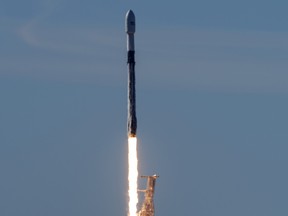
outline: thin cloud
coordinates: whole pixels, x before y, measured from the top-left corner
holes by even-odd
[[[286,73],[288,66],[287,60],[288,42],[288,34],[284,32],[235,31],[174,29],[159,29],[139,29],[136,34],[136,49],[137,69],[140,86],[163,86],[179,88],[187,88],[201,90],[206,90],[264,92],[288,92],[288,77]],[[73,70],[74,77],[83,80],[108,80],[115,83],[119,78],[119,70],[125,72],[125,48],[126,43],[124,30],[120,31],[116,28],[106,29],[78,28],[53,28],[42,25],[44,16],[33,19],[21,26],[19,34],[25,43],[48,52],[61,53],[65,55],[62,59],[38,60],[37,71],[55,71],[55,77],[64,77]],[[34,64],[32,58],[30,64],[33,71]],[[29,57],[25,64],[29,64]]]
[[[120,47],[119,44],[121,44],[121,38],[114,36],[118,33],[110,29],[100,29],[98,30],[79,28],[70,29],[66,28],[47,28],[36,25],[32,22],[28,23],[20,29],[19,34],[24,42],[32,46],[48,50],[52,50],[61,52],[84,53],[88,54],[100,48],[107,50],[107,48],[112,49],[116,47]]]

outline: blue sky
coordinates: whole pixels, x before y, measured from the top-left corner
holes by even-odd
[[[287,215],[287,188],[288,98],[288,54],[287,1],[272,1],[167,1],[163,2],[147,1],[92,1],[42,0],[12,1],[2,0],[0,4],[0,32],[2,43],[0,51],[1,62],[0,67],[0,168],[1,172],[0,197],[0,216],[72,215],[127,215],[127,150],[126,131],[127,103],[126,36],[124,30],[124,19],[126,11],[132,8],[135,13],[137,25],[135,39],[136,47],[137,108],[139,149],[139,169],[141,174],[159,174],[155,197],[156,215],[196,215],[200,216]],[[141,180],[141,187],[145,187],[145,182]]]

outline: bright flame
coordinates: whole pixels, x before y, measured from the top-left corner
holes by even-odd
[[[137,186],[138,172],[138,168],[137,149],[137,138],[135,137],[129,137],[128,142],[128,161],[129,169],[128,173],[129,187],[128,194],[129,192],[129,216],[137,216],[137,211],[138,195]]]

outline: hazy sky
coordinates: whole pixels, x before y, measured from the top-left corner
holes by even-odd
[[[0,58],[0,216],[70,216],[127,215],[127,142],[126,138],[127,96],[126,40],[124,21],[127,10],[132,9],[136,16],[136,56],[137,104],[140,175],[159,174],[155,197],[156,215],[233,216],[288,216],[288,175],[287,171],[288,159],[288,24],[287,1],[249,0],[236,1],[232,0],[162,1],[116,0],[77,0],[0,0],[0,35],[1,41]],[[145,180],[141,180],[141,188],[145,187]]]

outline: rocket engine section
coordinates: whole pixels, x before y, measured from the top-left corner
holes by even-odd
[[[138,212],[138,216],[154,216],[155,212],[154,205],[154,199],[153,201],[154,196],[156,180],[159,176],[155,175],[151,176],[140,176],[143,178],[147,178],[147,185],[146,190],[139,190],[139,192],[143,192],[145,193],[144,198],[145,196],[142,206],[141,210]]]

